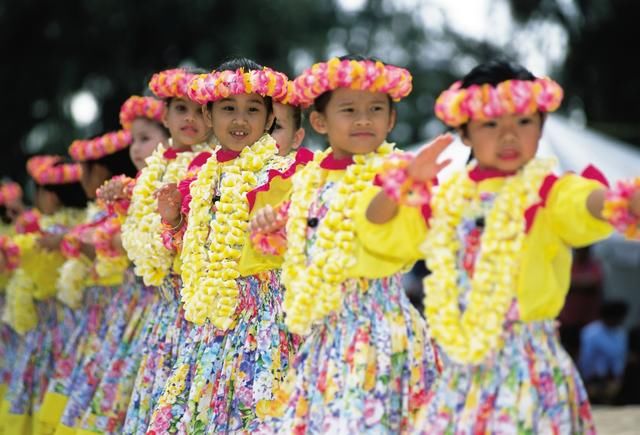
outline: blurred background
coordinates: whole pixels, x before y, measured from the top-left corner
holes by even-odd
[[[543,150],[559,156],[561,169],[580,170],[589,162],[602,165],[607,176],[615,178],[640,173],[640,65],[636,44],[640,41],[640,2],[629,0],[257,0],[226,1],[208,0],[67,0],[60,2],[41,0],[1,0],[0,5],[0,45],[3,59],[0,75],[3,102],[0,106],[3,156],[0,160],[0,176],[24,182],[26,156],[36,153],[65,153],[71,141],[118,128],[118,108],[130,95],[144,93],[150,76],[157,71],[178,66],[195,66],[208,69],[233,56],[245,56],[294,76],[313,63],[347,53],[368,54],[409,69],[414,77],[414,92],[398,106],[398,123],[390,138],[401,146],[414,148],[445,129],[432,113],[435,96],[479,62],[500,56],[519,61],[537,75],[550,75],[564,87],[566,96],[560,111],[547,123]],[[640,319],[640,245],[613,238],[589,251],[572,287],[565,322],[575,327],[562,336],[575,358],[579,359],[581,332],[586,325],[612,313],[609,303],[622,301],[627,307],[618,323],[625,329],[627,345],[624,356],[638,366],[640,360],[639,339],[632,334]],[[421,301],[419,278],[427,272],[420,264],[406,283],[417,305]],[[321,139],[311,133],[307,146],[322,146]],[[464,148],[459,153],[458,164],[465,164]]]

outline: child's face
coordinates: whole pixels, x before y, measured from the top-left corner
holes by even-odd
[[[87,198],[92,199],[96,199],[96,190],[107,180],[112,177],[111,171],[101,164],[91,164],[84,162],[82,164],[82,173],[80,182]]]
[[[309,118],[313,127],[318,133],[327,135],[330,144],[336,157],[342,158],[357,154],[365,154],[373,151],[381,145],[395,124],[396,114],[391,108],[387,94],[341,88],[334,90],[323,114],[314,110]]]
[[[159,143],[166,145],[168,140],[165,130],[156,122],[147,118],[137,118],[132,122],[131,126],[132,142],[129,149],[130,157],[137,169],[141,169],[145,167],[145,160],[156,148]]]
[[[486,121],[472,120],[467,124],[467,134],[462,136],[463,142],[472,147],[473,153],[480,167],[495,169],[507,172],[517,171],[535,156],[542,131],[542,118],[538,113],[530,116],[516,115],[506,115]]]
[[[181,98],[175,98],[171,100],[163,120],[165,127],[169,129],[173,142],[173,146],[177,148],[183,148],[192,146],[204,142],[209,136],[210,131],[205,125],[203,116],[201,106],[194,102]]]
[[[46,215],[50,215],[54,213],[59,209],[60,203],[58,198],[56,194],[47,190],[42,187],[38,186],[36,191],[35,198],[35,205],[38,210],[42,213]]]
[[[264,98],[256,93],[248,94],[233,95],[227,98],[214,102],[210,112],[207,110],[205,116],[208,125],[213,129],[213,133],[223,147],[228,150],[239,151],[255,143],[269,128],[273,120],[273,114],[268,113]]]
[[[294,108],[289,105],[273,102],[273,109],[275,117],[275,124],[273,132],[271,134],[279,146],[279,154],[283,157],[293,150],[298,149],[304,138],[305,132],[303,128],[296,128],[294,117]]]

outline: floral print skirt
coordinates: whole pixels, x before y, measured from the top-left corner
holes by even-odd
[[[254,424],[261,409],[273,401],[296,349],[298,339],[286,332],[282,308],[282,292],[278,272],[270,271],[238,280],[240,293],[234,326],[227,331],[220,331],[208,323],[193,330],[189,340],[190,345],[179,358],[155,410],[148,434],[182,433],[197,434],[243,432]]]
[[[424,434],[536,434],[590,434],[595,433],[588,397],[578,373],[571,359],[560,344],[553,321],[523,323],[518,321],[508,326],[503,347],[486,362],[476,366],[465,365],[445,360],[443,372],[435,388],[430,394],[427,405],[421,414],[418,429]]]
[[[258,428],[259,433],[330,433],[334,434],[389,433],[405,433],[410,431],[419,410],[424,406],[427,395],[437,376],[436,358],[425,322],[409,301],[404,292],[399,274],[388,278],[371,280],[349,280],[343,286],[344,296],[342,309],[315,326],[300,348],[281,394],[281,406],[271,410],[271,414]]]

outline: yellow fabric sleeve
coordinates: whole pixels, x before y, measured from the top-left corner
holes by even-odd
[[[601,183],[573,174],[562,176],[554,185],[551,191],[545,208],[549,213],[549,221],[554,232],[567,244],[574,247],[586,246],[609,236],[614,231],[610,224],[591,215],[587,207],[587,198],[593,191],[606,188]]]
[[[362,193],[357,200],[355,215],[357,237],[367,251],[376,256],[389,261],[407,263],[413,262],[425,257],[420,248],[427,234],[427,227],[420,209],[415,207],[400,206],[396,215],[388,222],[384,224],[375,224],[369,221],[366,216],[367,209],[372,200],[382,189],[377,186],[371,186]]]

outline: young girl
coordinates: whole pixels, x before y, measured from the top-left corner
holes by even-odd
[[[75,323],[73,313],[60,305],[56,300],[56,278],[64,261],[59,248],[62,235],[83,218],[83,208],[86,203],[86,198],[80,185],[81,167],[76,164],[63,163],[61,158],[56,156],[36,156],[27,161],[27,171],[37,184],[35,202],[39,212],[30,212],[34,219],[23,215],[25,221],[30,220],[30,225],[22,225],[22,219],[17,220],[17,233],[12,239],[18,249],[17,267],[7,285],[7,303],[2,317],[21,337],[21,345],[11,364],[10,386],[3,402],[0,419],[5,425],[5,433],[30,433],[41,404],[55,365],[61,358],[65,344],[71,333]]]
[[[287,249],[282,274],[286,290],[284,304],[287,324],[291,331],[305,336],[282,394],[280,411],[285,413],[262,427],[263,432],[290,433],[391,433],[404,432],[409,428],[436,375],[434,355],[425,323],[404,294],[400,272],[412,262],[402,260],[394,261],[385,255],[375,255],[363,248],[356,236],[354,201],[357,194],[371,184],[385,157],[395,152],[393,145],[385,141],[395,124],[396,112],[392,101],[399,101],[411,92],[411,76],[407,70],[360,57],[342,57],[314,65],[294,81],[297,95],[303,105],[314,104],[309,120],[316,131],[327,136],[330,146],[294,177],[290,203],[284,205],[289,215],[279,209],[280,219],[275,219],[273,210],[266,209],[251,222],[255,229],[274,230],[286,220]]]
[[[297,151],[305,137],[305,131],[302,127],[302,111],[300,107],[296,105],[277,102],[273,102],[273,111],[275,119],[271,134],[278,146],[280,156],[286,156]]]
[[[171,69],[155,74],[148,85],[157,97],[164,100],[167,108],[162,120],[170,135],[169,147],[159,146],[147,160],[136,182],[126,220],[122,226],[122,243],[134,265],[134,272],[149,286],[154,286],[157,300],[152,304],[142,326],[143,334],[147,338],[137,347],[136,356],[141,356],[122,430],[123,433],[145,433],[151,414],[182,343],[181,337],[187,333],[189,325],[181,319],[179,292],[181,286],[176,252],[166,248],[166,240],[162,237],[165,227],[157,210],[157,194],[165,185],[173,185],[185,177],[189,163],[199,153],[210,149],[209,142],[210,131],[205,124],[200,105],[187,98],[187,86],[194,74],[184,69]]]
[[[381,174],[381,188],[373,189],[361,197],[360,234],[366,248],[396,259],[423,254],[432,273],[425,281],[426,316],[445,360],[443,373],[421,414],[418,428],[426,434],[445,433],[595,433],[588,398],[573,363],[559,343],[553,320],[561,309],[570,282],[571,247],[587,245],[607,237],[613,229],[603,216],[612,216],[612,221],[637,227],[640,215],[640,180],[609,191],[600,174],[592,166],[582,174],[553,175],[554,162],[535,157],[546,113],[556,110],[562,99],[562,88],[549,78],[537,78],[521,66],[498,61],[478,66],[438,98],[435,114],[449,126],[457,129],[464,143],[470,146],[476,161],[443,183],[429,199],[430,181],[447,162],[436,163],[438,155],[452,141],[450,136],[442,136],[412,159]],[[420,192],[426,214],[405,204],[410,195]]]
[[[181,293],[185,308],[185,319],[195,323],[184,350],[179,356],[154,413],[147,433],[158,434],[176,431],[188,433],[216,433],[242,431],[252,423],[261,406],[270,401],[293,352],[292,338],[285,330],[282,312],[277,256],[261,256],[243,249],[248,238],[246,231],[253,204],[269,201],[274,194],[260,187],[271,177],[286,177],[285,172],[293,173],[300,159],[278,157],[276,143],[268,133],[273,122],[272,101],[286,102],[289,80],[284,75],[246,59],[228,61],[211,74],[198,77],[191,84],[190,97],[205,106],[205,119],[220,144],[220,149],[206,161],[191,184],[184,205],[189,208],[182,250],[182,276],[185,283]]]
[[[103,363],[99,368],[102,373],[98,386],[93,379],[80,387],[84,390],[84,397],[91,398],[91,403],[87,402],[82,420],[76,433],[120,433],[135,378],[142,356],[145,343],[148,339],[149,328],[143,328],[159,302],[159,294],[155,288],[144,286],[141,279],[136,279],[122,246],[120,236],[121,224],[126,218],[131,195],[135,180],[120,174],[108,181],[97,192],[99,206],[108,213],[108,217],[94,229],[93,240],[96,250],[95,270],[98,276],[102,277],[118,273],[125,274],[124,284],[112,300],[113,314],[109,321],[109,327],[99,353],[93,360]],[[132,141],[129,150],[130,158],[138,170],[145,168],[145,160],[159,145],[168,145],[168,132],[162,124],[166,109],[165,102],[151,97],[132,96],[121,106],[120,117],[121,127],[131,132]]]
[[[49,385],[38,420],[42,433],[50,433],[59,425],[58,432],[64,433],[74,429],[80,413],[84,410],[104,366],[103,356],[99,351],[109,329],[109,323],[104,320],[113,318],[113,299],[118,293],[123,280],[122,270],[114,270],[112,274],[100,277],[95,270],[95,248],[92,238],[96,227],[108,217],[92,203],[88,206],[84,223],[77,225],[65,235],[60,248],[67,259],[60,269],[60,275],[57,283],[58,299],[71,309],[76,310],[77,324],[65,347],[61,360],[56,365],[56,371]],[[81,183],[87,197],[94,201],[96,189],[106,180],[117,174],[134,175],[135,169],[128,157],[128,148],[131,137],[128,131],[119,131],[105,134],[89,140],[76,140],[70,146],[69,153],[82,167]],[[94,385],[88,392],[84,388],[88,383]]]

